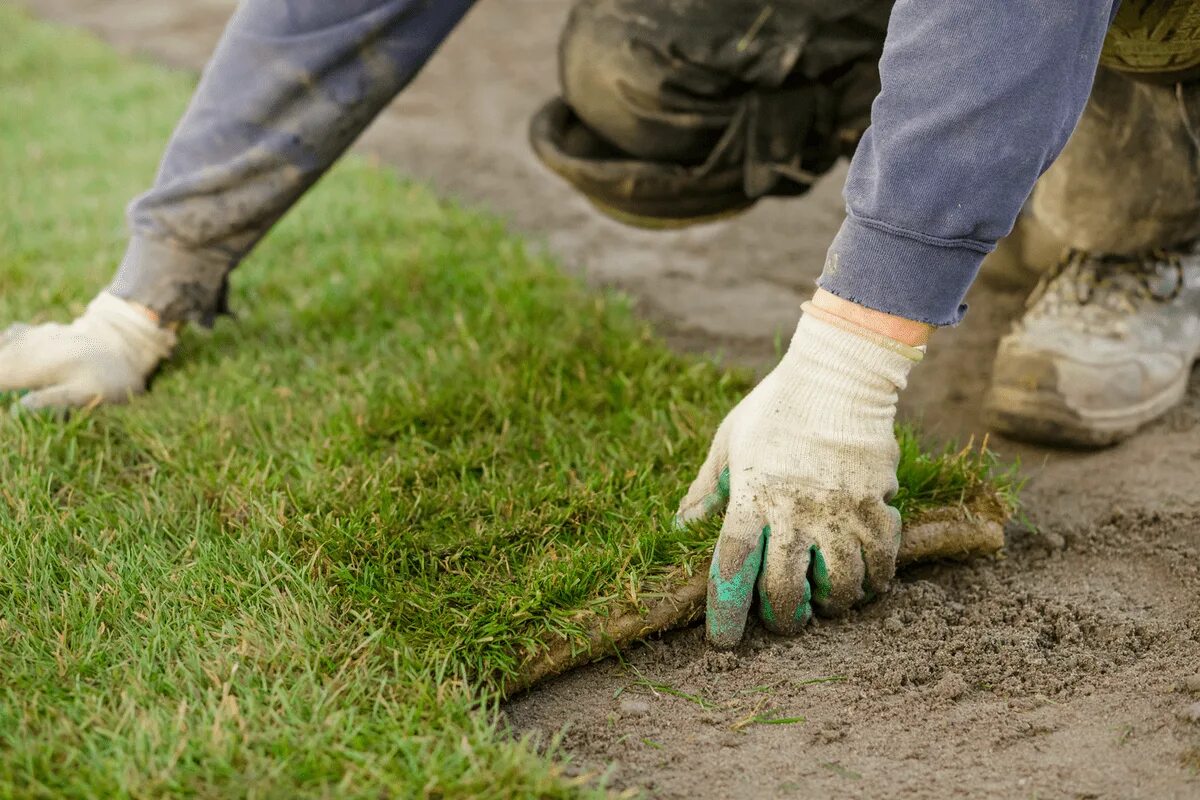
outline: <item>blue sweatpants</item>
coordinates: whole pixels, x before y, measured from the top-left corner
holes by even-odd
[[[898,0],[893,9],[880,68],[882,90],[872,106],[872,122],[854,156],[845,192],[849,215],[830,250],[820,284],[834,293],[873,308],[940,325],[960,320],[963,300],[982,259],[1009,230],[1036,181],[1062,150],[1087,101],[1115,0],[1077,0],[1068,4],[1041,0]],[[407,85],[472,5],[472,0],[243,0],[214,53],[190,106],[170,142],[153,187],[129,206],[130,242],[110,291],[155,310],[167,321],[192,320],[208,324],[223,308],[227,276],[271,227],[326,170],[385,105]]]

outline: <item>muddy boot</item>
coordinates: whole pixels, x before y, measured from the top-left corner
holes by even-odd
[[[1118,442],[1180,402],[1185,392],[1192,365],[1200,354],[1200,257],[1194,249],[1186,253],[1156,252],[1137,257],[1103,256],[1070,250],[1056,269],[1046,276],[1031,296],[1026,314],[1000,342],[986,407],[990,427],[1015,439],[1074,446],[1103,446]]]

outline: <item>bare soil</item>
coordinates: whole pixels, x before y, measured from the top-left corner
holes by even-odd
[[[616,787],[640,787],[654,797],[1200,798],[1200,557],[1200,386],[1195,382],[1184,404],[1130,442],[1098,453],[1044,451],[993,439],[1000,453],[1021,458],[1030,479],[1025,498],[1036,533],[1011,525],[1007,558],[965,565],[923,567],[904,573],[891,593],[849,619],[823,623],[793,641],[755,631],[736,652],[713,652],[694,628],[642,646],[625,657],[576,671],[514,700],[505,711],[513,730],[551,738],[566,725],[563,743],[580,771],[607,774]],[[669,341],[682,349],[711,352],[760,368],[770,362],[777,338],[790,332],[842,215],[839,168],[804,199],[764,203],[740,219],[682,233],[635,232],[607,221],[536,164],[524,141],[529,114],[555,90],[555,45],[568,0],[481,2],[422,76],[373,126],[359,147],[442,191],[499,213],[594,282],[626,291]],[[932,441],[985,435],[979,409],[996,340],[1021,307],[1029,273],[1012,267],[1020,242],[1009,242],[971,294],[972,311],[959,330],[939,333],[903,401],[902,414],[919,419]],[[182,68],[201,66],[233,4],[227,0],[23,0],[38,15],[88,28],[118,46]]]

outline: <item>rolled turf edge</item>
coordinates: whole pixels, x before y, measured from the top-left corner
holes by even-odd
[[[690,625],[704,616],[708,569],[670,575],[653,590],[639,594],[637,604],[622,604],[608,614],[590,613],[580,621],[584,632],[582,639],[557,636],[528,652],[518,672],[501,683],[501,695],[510,697],[554,676],[615,654],[651,636]],[[1012,505],[996,494],[980,493],[967,505],[948,506],[924,511],[904,527],[897,562],[898,570],[915,564],[941,561],[963,561],[978,557],[993,557],[1003,549],[1005,525],[1012,516]]]

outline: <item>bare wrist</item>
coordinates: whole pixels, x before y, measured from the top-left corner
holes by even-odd
[[[818,289],[812,300],[813,306],[823,311],[912,347],[919,347],[927,344],[934,329],[932,325],[875,310],[841,298],[823,289]]]
[[[161,318],[158,313],[147,307],[133,301],[125,300],[126,303],[141,313],[157,325],[161,324]]]
[[[157,326],[177,333],[182,326],[180,322],[175,322],[164,325],[160,314],[148,307],[134,301],[121,298],[124,302],[144,316]]]

